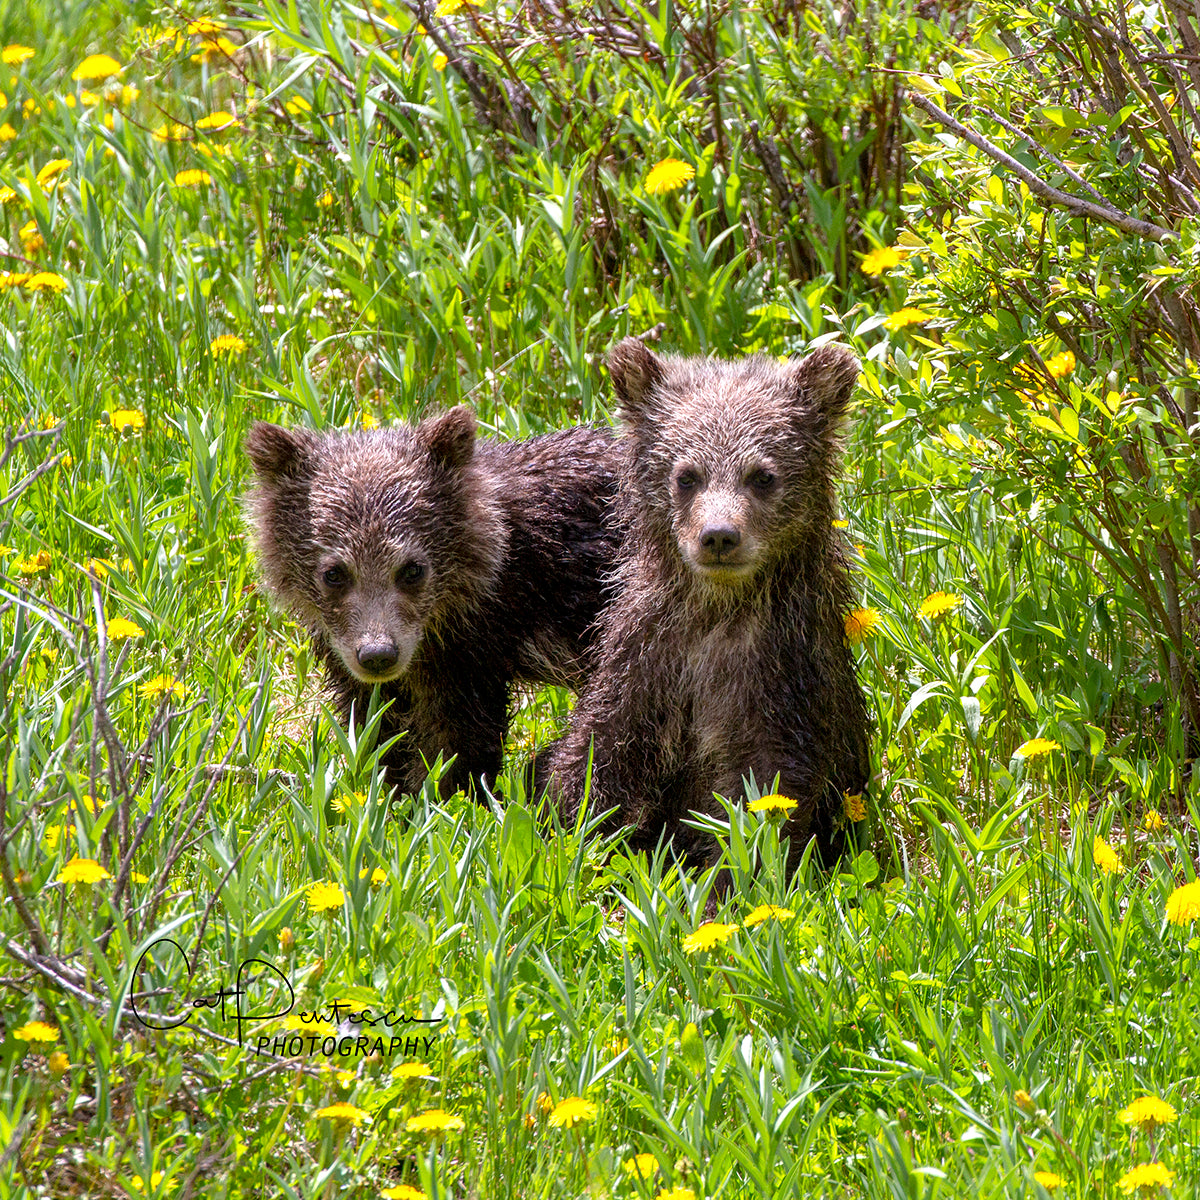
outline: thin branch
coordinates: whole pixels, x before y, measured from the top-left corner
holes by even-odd
[[[952,132],[1010,171],[1027,185],[1033,193],[1050,203],[1064,208],[1075,216],[1092,219],[1113,226],[1133,235],[1159,242],[1175,239],[1178,235],[1172,230],[1144,221],[1107,205],[1102,206],[1054,188],[1014,158],[977,132],[964,125],[919,92],[910,91],[906,94],[914,104]]]

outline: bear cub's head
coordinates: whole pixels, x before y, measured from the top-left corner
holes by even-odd
[[[626,433],[624,507],[637,543],[639,531],[705,587],[724,593],[754,580],[771,560],[806,539],[825,543],[835,509],[833,487],[839,457],[839,428],[860,369],[856,357],[842,346],[824,346],[802,360],[782,363],[762,355],[735,361],[656,355],[636,338],[626,338],[610,352],[609,365]]]
[[[246,508],[266,586],[275,600],[326,641],[351,676],[370,686],[403,676],[422,644],[475,605],[494,579],[506,549],[506,535],[490,477],[475,463],[475,418],[462,406],[417,425],[370,431],[323,432],[256,423],[244,443],[256,477]]]

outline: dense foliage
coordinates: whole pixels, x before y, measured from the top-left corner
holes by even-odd
[[[778,6],[274,2],[217,10],[0,0],[0,194],[7,250],[0,266],[0,543],[0,938],[4,961],[0,1195],[579,1196],[1021,1196],[1193,1192],[1200,1170],[1196,748],[1200,547],[1197,404],[1200,27],[1176,2],[1108,9],[1094,0],[944,10],[896,1]],[[240,444],[251,421],[372,426],[466,400],[499,438],[609,415],[603,353],[630,332],[683,352],[793,354],[838,337],[865,359],[843,498],[862,606],[846,620],[876,724],[876,773],[854,855],[786,881],[775,824],[732,797],[721,836],[737,886],[707,922],[708,880],[548,821],[522,793],[520,763],[562,725],[570,698],[554,689],[521,699],[503,805],[386,794],[375,772],[373,726],[349,735],[325,712],[305,633],[269,610],[255,586],[237,501],[247,482]],[[421,1018],[339,1056],[320,1049],[350,1008]],[[233,982],[253,958],[245,1026],[217,1004],[170,1031],[146,1027]]]

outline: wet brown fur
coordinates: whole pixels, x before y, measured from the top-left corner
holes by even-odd
[[[255,425],[245,443],[257,480],[245,504],[264,580],[271,596],[309,629],[343,718],[365,714],[374,684],[392,704],[379,731],[381,740],[407,733],[384,758],[388,780],[409,791],[420,787],[437,754],[458,756],[443,782],[444,789],[464,788],[481,776],[490,782],[499,773],[513,683],[582,684],[606,577],[612,569],[617,534],[611,514],[618,450],[611,433],[583,426],[517,442],[477,441],[471,410],[461,407],[413,426],[345,433]],[[396,653],[385,670],[370,654],[381,646]]]
[[[798,803],[786,825],[793,868],[811,835],[826,856],[839,849],[843,791],[862,792],[869,772],[867,712],[844,636],[844,615],[854,606],[840,537],[833,528],[840,425],[860,367],[850,351],[830,345],[787,365],[762,356],[731,362],[655,355],[636,339],[625,339],[610,355],[610,367],[625,429],[618,505],[625,540],[618,559],[616,596],[604,615],[596,668],[580,696],[567,734],[545,757],[553,791],[565,819],[574,820],[583,799],[589,752],[593,754],[590,805],[594,813],[616,807],[612,826],[632,825],[631,846],[648,850],[666,833],[677,852],[697,863],[712,858],[711,839],[682,823],[691,810],[720,814],[712,793],[739,798],[748,773],[765,789],[779,772],[779,791]]]

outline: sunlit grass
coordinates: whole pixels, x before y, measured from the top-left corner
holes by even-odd
[[[7,1012],[1,1121],[15,1174],[0,1172],[0,1195],[34,1183],[57,1195],[201,1194],[218,1177],[226,1195],[372,1195],[401,1184],[434,1196],[1037,1196],[1054,1175],[1067,1195],[1112,1195],[1126,1172],[1153,1157],[1196,1180],[1196,936],[1196,781],[1180,777],[1171,714],[1124,587],[1064,529],[1061,558],[1030,539],[986,492],[945,487],[950,441],[921,429],[898,391],[923,324],[882,318],[904,310],[857,269],[833,194],[811,200],[827,221],[795,261],[815,267],[802,284],[754,238],[772,201],[742,132],[722,147],[697,135],[696,96],[644,58],[605,56],[598,102],[575,118],[620,148],[587,161],[550,139],[489,126],[409,11],[387,3],[320,22],[317,9],[256,8],[245,20],[140,8],[89,20],[84,6],[7,10],[10,47],[0,79],[10,128],[0,173],[11,279],[0,292],[0,401],[9,435],[0,465],[0,667]],[[790,882],[771,816],[732,803],[720,835],[735,886],[712,914],[708,879],[556,825],[524,799],[522,764],[565,721],[570,699],[557,689],[521,699],[495,804],[386,795],[375,769],[374,724],[348,734],[322,709],[319,672],[303,632],[271,610],[256,587],[237,502],[247,480],[240,445],[253,418],[345,427],[398,420],[466,400],[499,437],[608,416],[602,354],[615,338],[663,323],[662,342],[684,352],[791,354],[836,333],[867,359],[842,500],[861,614],[847,627],[875,719],[875,779],[853,851],[830,873],[807,862]],[[770,60],[767,19],[732,13],[719,30],[744,106],[784,93],[790,59]],[[243,1028],[218,1007],[191,1010],[189,1027],[152,1031],[132,1015],[177,1012],[155,987],[198,998],[231,986],[248,959],[265,969]],[[371,1036],[346,1054],[308,1048],[286,1067],[254,1049],[322,1037]],[[1147,1094],[1172,1105],[1179,1119],[1148,1129],[1119,1114]],[[345,1020],[368,1010],[416,1019],[378,1028]],[[682,65],[680,34],[650,30]],[[438,19],[470,23],[469,4]]]

